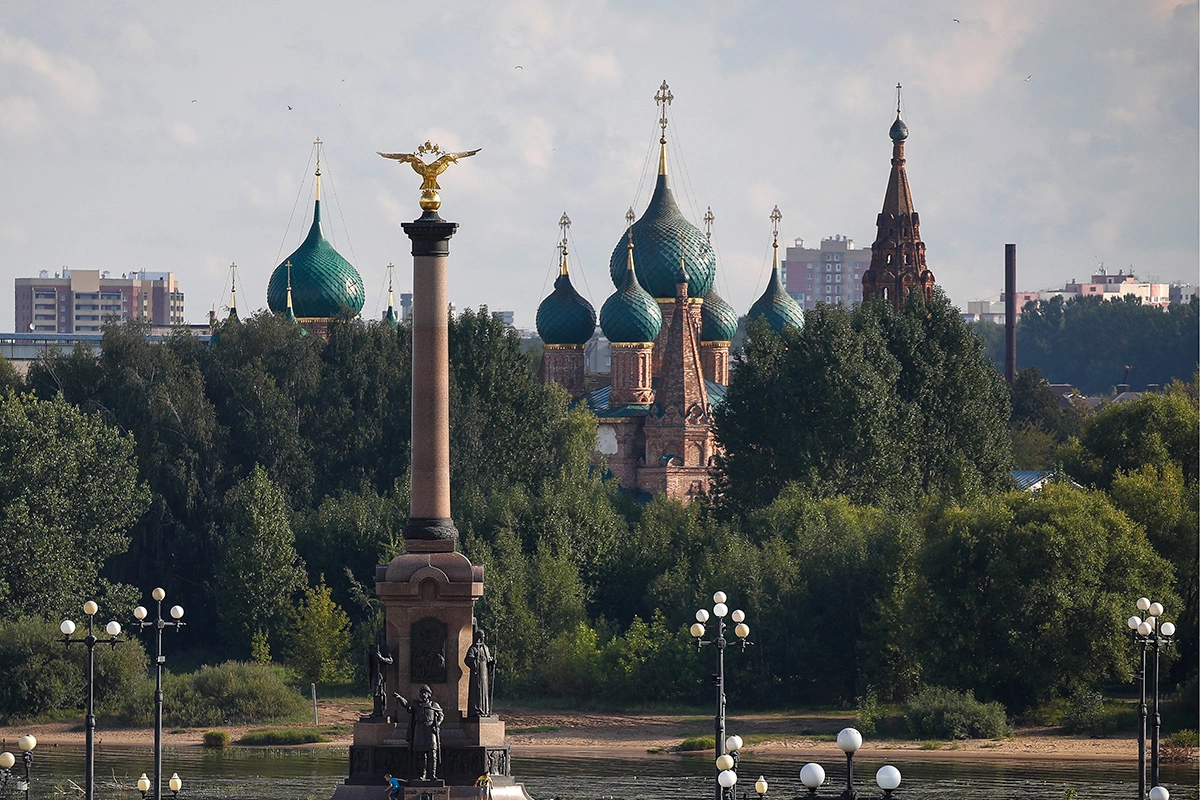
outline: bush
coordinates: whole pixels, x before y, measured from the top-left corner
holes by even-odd
[[[911,733],[918,737],[946,739],[993,738],[1006,735],[1008,730],[1004,706],[998,702],[982,703],[977,700],[971,690],[964,693],[941,687],[927,687],[916,694],[905,707],[904,714]]]
[[[1079,733],[1093,735],[1100,733],[1104,725],[1104,698],[1100,692],[1088,689],[1080,689],[1073,693],[1068,702],[1068,706],[1062,720],[1062,726],[1068,733]]]
[[[1068,732],[1096,737],[1107,736],[1122,730],[1131,728],[1136,722],[1135,710],[1127,704],[1119,701],[1106,701],[1100,692],[1086,689],[1079,689],[1067,700],[1067,707],[1062,718],[1062,726]]]
[[[0,721],[7,723],[13,720],[33,718],[58,712],[82,710],[85,705],[85,672],[86,650],[81,644],[65,647],[55,624],[38,618],[25,617],[0,621],[0,673],[5,677],[0,683]],[[115,648],[99,645],[95,650],[95,696],[97,709],[102,712],[114,709],[132,692],[143,677],[147,661],[144,649],[137,640],[124,641]]]
[[[226,662],[217,666],[205,666],[193,673],[181,675],[164,674],[164,723],[179,727],[204,727],[225,724],[249,724],[291,717],[301,712],[305,706],[304,698],[286,683],[283,668],[236,662]],[[130,725],[144,725],[149,723],[152,706],[153,681],[143,681],[131,694],[119,715],[120,721]]]
[[[713,751],[715,748],[715,737],[710,737],[699,736],[686,738],[677,749],[682,752],[705,751]]]
[[[203,746],[206,748],[219,749],[223,749],[229,746],[231,739],[230,734],[225,731],[208,731],[203,734]]]
[[[249,746],[263,746],[294,745],[327,742],[331,740],[327,737],[314,731],[295,728],[273,728],[249,731],[238,740],[238,744]]]

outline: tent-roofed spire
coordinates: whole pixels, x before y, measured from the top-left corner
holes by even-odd
[[[383,320],[393,327],[397,326],[399,321],[394,306],[393,287],[394,265],[390,262],[387,266],[388,280],[388,305]]]
[[[231,294],[229,309],[228,319],[234,321],[238,320],[236,288],[237,267],[236,262],[232,262],[230,266]]]

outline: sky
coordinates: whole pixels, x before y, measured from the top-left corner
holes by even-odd
[[[395,291],[411,291],[411,251],[398,223],[419,217],[419,176],[375,152],[412,152],[427,139],[450,151],[483,148],[441,175],[442,216],[461,225],[451,243],[450,296],[457,305],[515,311],[517,326],[530,328],[557,272],[558,218],[569,214],[572,280],[597,309],[613,290],[606,268],[630,205],[640,216],[652,191],[659,130],[654,96],[664,78],[670,85],[669,172],[682,210],[696,225],[711,206],[719,292],[742,314],[763,290],[770,270],[771,209],[779,205],[782,243],[844,235],[869,248],[888,177],[897,81],[903,84],[907,169],[931,270],[956,306],[1002,292],[1005,243],[1018,244],[1019,289],[1050,288],[1106,270],[1131,269],[1143,279],[1197,283],[1200,266],[1200,98],[1197,2],[1111,0],[682,2],[535,0],[424,3],[402,2],[8,3],[0,17],[0,140],[8,165],[0,200],[0,331],[13,330],[12,280],[63,269],[175,271],[191,322],[227,308],[230,264],[237,262],[240,314],[261,308],[270,273],[302,240],[312,216],[313,140],[321,138],[325,235],[359,271],[366,287],[365,317],[376,318],[386,309],[387,264],[395,264]]]

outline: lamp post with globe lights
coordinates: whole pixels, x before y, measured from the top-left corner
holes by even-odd
[[[725,710],[726,706],[724,668],[724,650],[732,644],[739,646],[742,651],[752,643],[748,641],[749,627],[745,622],[744,611],[736,610],[729,614],[726,593],[719,591],[712,596],[714,604],[711,617],[708,610],[702,608],[695,613],[696,622],[691,625],[690,632],[696,641],[697,653],[706,645],[713,645],[717,653],[717,671],[712,678],[717,690],[717,713],[715,719],[715,749],[718,762],[717,773],[716,800],[722,800],[725,790],[731,790],[736,783],[735,760],[731,755],[731,767],[722,768],[722,757],[726,755],[725,724]],[[728,614],[735,625],[734,632],[738,639],[732,643],[725,638],[725,618]],[[704,638],[710,618],[715,618],[715,632],[711,641]],[[730,737],[731,743],[735,738],[737,746],[729,749],[740,750],[741,742],[739,737]]]
[[[162,603],[165,598],[165,591],[161,588],[155,588],[152,593],[156,606],[156,617],[152,620],[147,619],[149,613],[145,607],[139,606],[134,609],[134,615],[140,628],[153,627],[155,631],[155,718],[153,800],[161,800],[162,766],[162,729],[163,707],[162,669],[166,659],[162,652],[162,632],[165,627],[172,627],[177,631],[186,624],[182,621],[184,610],[179,604],[170,608],[171,622],[162,618]]]
[[[144,772],[139,778],[137,782],[137,787],[143,799],[146,800],[151,794],[151,781]],[[172,799],[177,798],[183,782],[178,773],[174,773],[169,780],[168,785],[172,793]]]
[[[855,728],[847,728],[838,733],[837,745],[847,756],[847,778],[846,787],[838,796],[843,800],[855,800],[858,796],[853,787],[853,757],[862,744],[862,735]],[[807,789],[809,800],[815,800],[818,795],[818,789],[825,783],[826,774],[822,766],[816,763],[808,763],[801,769],[800,780]],[[883,792],[885,800],[892,797],[893,793],[901,784],[901,772],[892,765],[885,765],[876,772],[876,783]]]
[[[108,643],[114,649],[121,640],[117,638],[121,632],[121,625],[115,621],[110,621],[103,630],[109,635],[110,639],[99,639],[94,633],[94,618],[99,609],[94,601],[89,600],[82,605],[87,618],[87,635],[82,638],[72,638],[72,634],[76,631],[76,624],[68,619],[61,623],[60,630],[63,634],[64,645],[68,647],[73,643],[83,643],[87,649],[86,668],[86,704],[85,735],[85,800],[94,800],[94,734],[96,723],[94,709],[94,649],[98,643]]]
[[[30,772],[33,759],[32,751],[36,746],[37,740],[31,733],[19,738],[17,743],[21,753],[24,774],[23,778],[18,778],[16,785],[16,791],[24,793],[26,800],[29,798],[31,777]],[[3,792],[13,775],[12,771],[17,759],[11,752],[2,752],[0,756],[0,792]]]
[[[1152,673],[1153,709],[1150,784],[1152,788],[1158,787],[1159,775],[1159,750],[1161,726],[1159,680],[1160,653],[1162,648],[1171,645],[1176,626],[1171,622],[1158,623],[1165,608],[1159,603],[1142,596],[1136,603],[1138,610],[1146,614],[1145,619],[1135,615],[1126,620],[1133,639],[1141,648],[1141,689],[1139,709],[1139,800],[1146,798],[1146,734],[1148,710],[1147,705],[1147,662],[1149,651],[1153,651]]]

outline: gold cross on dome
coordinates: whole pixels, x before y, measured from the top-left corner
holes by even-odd
[[[565,211],[561,217],[558,224],[562,231],[562,248],[564,252],[566,252],[568,232],[572,223]]]
[[[660,119],[659,121],[662,132],[662,140],[665,144],[665,130],[668,124],[667,115],[667,109],[673,100],[673,96],[665,79],[664,80],[654,98],[656,102],[660,107]]]
[[[774,246],[777,247],[778,240],[779,224],[782,219],[782,215],[776,204],[770,216],[770,219],[773,225],[773,230]]]
[[[706,239],[711,240],[711,230],[715,219],[710,206],[705,210],[707,211],[702,219],[705,226],[705,231]]]
[[[901,84],[899,81],[896,85],[897,97],[897,116],[899,117],[901,113]]]

